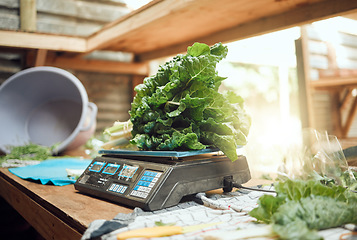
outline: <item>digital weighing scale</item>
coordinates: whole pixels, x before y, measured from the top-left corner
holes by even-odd
[[[242,184],[250,180],[250,171],[245,157],[241,155],[237,160],[233,162],[225,156],[209,149],[195,151],[137,151],[115,150],[99,150],[101,155],[93,159],[91,163],[78,179],[74,185],[77,190],[86,194],[118,203],[151,211],[177,205],[184,196],[190,195],[201,192],[222,188],[226,191],[231,191],[232,187],[227,185],[225,180],[229,179],[237,184]]]

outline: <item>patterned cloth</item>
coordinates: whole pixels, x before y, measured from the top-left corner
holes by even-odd
[[[135,208],[133,212],[129,214],[124,214],[120,213],[113,219],[109,221],[103,220],[96,220],[91,223],[83,235],[82,240],[98,239],[107,240],[116,240],[116,234],[130,230],[147,227],[153,227],[159,224],[173,224],[181,226],[188,226],[211,223],[217,223],[217,224],[200,230],[183,234],[168,237],[152,238],[154,240],[202,240],[211,233],[216,233],[229,231],[233,231],[239,229],[249,229],[263,227],[267,225],[255,223],[255,219],[246,214],[257,206],[257,199],[264,194],[274,194],[256,191],[239,190],[239,191],[221,194],[206,195],[205,193],[198,193],[193,200],[181,203],[176,206],[160,210],[149,212],[144,211],[139,208]],[[338,239],[342,234],[350,232],[342,228],[338,228],[319,232],[325,239],[329,240]],[[260,238],[264,240],[270,238]],[[269,189],[273,187],[268,186]]]

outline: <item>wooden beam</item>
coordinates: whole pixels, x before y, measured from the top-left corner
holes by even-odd
[[[44,66],[46,61],[47,54],[47,50],[43,49],[38,49],[36,55],[35,63],[34,66]]]
[[[144,76],[148,75],[149,68],[147,63],[130,63],[110,61],[100,60],[89,60],[77,58],[56,57],[53,59],[51,59],[46,62],[46,65],[51,66],[67,69],[89,71],[95,72],[116,73],[127,74],[144,75]]]
[[[97,49],[101,49],[112,44],[116,42],[118,37],[122,36],[139,28],[145,26],[145,25],[163,17],[169,15],[172,10],[173,9],[182,7],[183,3],[182,1],[170,0],[162,1],[164,0],[156,0],[147,5],[143,8],[141,8],[128,15],[123,18],[119,19],[110,24],[88,38],[88,51],[92,51]]]
[[[86,52],[87,49],[86,44],[86,38],[77,37],[63,36],[46,34],[36,33],[17,32],[13,31],[0,30],[0,46],[5,47],[25,48],[34,49],[44,49],[57,51],[80,52]]]
[[[309,86],[316,89],[325,89],[337,87],[336,88],[347,86],[356,86],[357,84],[357,76],[351,76],[349,77],[335,77],[325,78],[314,81],[310,81]]]
[[[354,119],[357,113],[357,97],[354,97],[354,100],[351,107],[349,112],[348,113],[346,122],[343,127],[343,131],[342,133],[344,138],[346,138],[351,127]]]
[[[325,0],[327,1],[322,1],[312,4],[307,4],[294,8],[291,10],[272,16],[268,16],[255,20],[213,33],[207,36],[196,37],[196,38],[190,40],[151,51],[137,54],[137,60],[144,61],[172,55],[186,51],[187,47],[191,45],[195,42],[203,42],[210,45],[219,42],[225,43],[239,40],[275,31],[286,29],[291,27],[298,26],[320,20],[353,12],[357,10],[357,1],[345,0]]]
[[[315,128],[314,106],[313,104],[311,90],[309,86],[310,76],[309,59],[307,55],[307,42],[306,35],[305,28],[301,28],[301,38],[295,41],[295,45],[297,65],[298,85],[299,96],[300,118],[301,118],[302,128]]]
[[[339,102],[339,107],[341,112],[347,108],[347,105],[351,100],[353,96],[352,94],[353,88],[346,88],[344,91],[342,98]]]
[[[36,4],[36,0],[20,0],[20,29],[23,31],[27,31],[32,32],[36,31],[37,15]]]
[[[143,83],[143,81],[146,76],[134,75],[132,77],[131,86],[132,90],[131,88],[132,92],[132,100],[135,97],[136,93],[134,89],[137,85]]]
[[[335,93],[331,93],[331,101],[332,99],[331,108],[331,117],[333,128],[333,133],[339,138],[346,137],[344,136],[343,135],[343,131],[341,115],[340,100],[340,93],[338,92],[333,92]]]

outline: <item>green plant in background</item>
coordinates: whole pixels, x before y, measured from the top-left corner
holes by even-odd
[[[0,156],[0,161],[5,161],[10,159],[25,160],[43,160],[47,159],[52,156],[52,149],[51,147],[41,146],[33,143],[29,143],[29,144],[21,146],[17,146],[11,147],[10,151],[11,152],[3,156]]]

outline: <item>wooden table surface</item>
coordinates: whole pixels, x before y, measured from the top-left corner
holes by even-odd
[[[95,198],[82,194],[75,190],[73,185],[60,186],[44,185],[26,180],[24,180],[10,173],[8,169],[0,168],[0,195],[18,212],[46,239],[80,239],[86,229],[91,222],[97,219],[103,219],[110,220],[119,213],[128,213],[132,212],[133,208],[123,206]],[[252,179],[244,186],[251,186],[266,183],[270,181]],[[215,191],[221,192],[223,190],[220,189]]]
[[[79,239],[91,221],[98,219],[112,219],[118,213],[128,213],[132,212],[132,208],[125,207],[82,194],[75,190],[73,185],[60,186],[48,185],[44,185],[34,182],[24,180],[12,174],[6,169],[0,169],[0,195],[17,211],[46,239]]]

